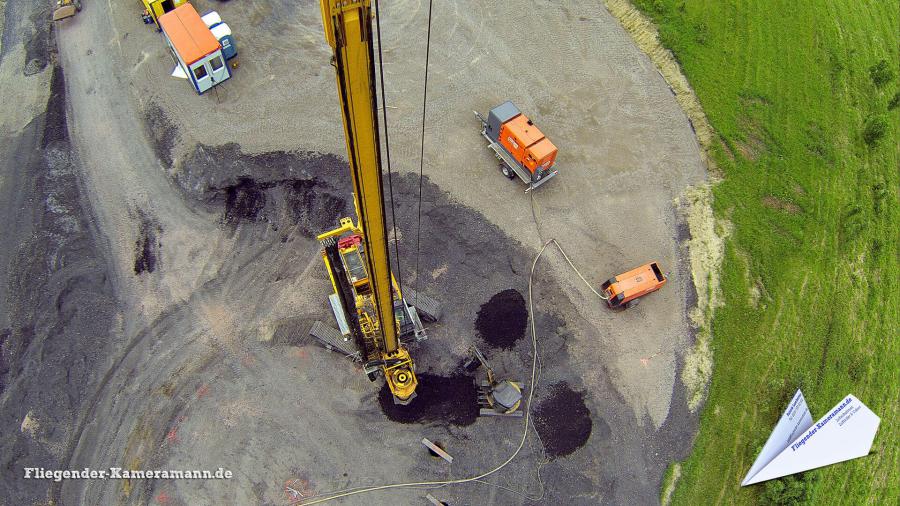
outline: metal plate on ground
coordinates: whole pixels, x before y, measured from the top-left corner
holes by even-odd
[[[413,289],[406,287],[403,291],[403,296],[407,303],[415,307],[421,319],[431,323],[439,320],[441,316],[442,312],[440,303],[434,299],[422,293],[417,292]]]
[[[336,329],[320,321],[316,320],[310,329],[309,334],[314,337],[328,349],[334,351],[340,352],[352,358],[356,361],[360,360],[360,354],[356,349],[352,341],[346,340],[342,334]]]

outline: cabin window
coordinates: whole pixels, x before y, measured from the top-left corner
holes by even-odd
[[[203,78],[207,77],[207,72],[205,66],[201,64],[201,65],[198,66],[193,68],[193,71],[196,79],[199,80],[203,79]]]
[[[215,72],[221,69],[223,65],[223,62],[221,57],[217,56],[209,61],[212,67],[213,72]]]

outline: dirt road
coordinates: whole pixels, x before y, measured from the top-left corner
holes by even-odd
[[[108,274],[105,251],[91,214],[91,206],[81,188],[79,166],[67,128],[67,110],[64,73],[55,63],[52,38],[48,26],[49,6],[27,1],[0,2],[3,13],[2,48],[0,52],[0,79],[4,92],[0,107],[0,209],[5,219],[0,226],[0,283],[0,407],[0,463],[4,474],[0,484],[0,504],[26,504],[46,499],[49,482],[23,479],[25,467],[61,468],[84,405],[85,393],[93,390],[107,365],[108,354],[114,346],[111,335],[118,322],[114,286]]]
[[[98,311],[87,326],[65,319],[64,331],[91,338],[84,381],[68,379],[70,408],[21,395],[50,370],[64,378],[80,347],[59,349],[60,362],[38,361],[20,371],[5,364],[4,378],[20,382],[3,390],[4,427],[14,427],[16,456],[4,464],[14,471],[27,463],[74,468],[93,467],[231,469],[236,477],[222,481],[67,481],[51,486],[50,495],[63,504],[164,503],[285,504],[296,490],[306,495],[366,484],[466,476],[502,462],[516,445],[522,422],[488,419],[457,425],[435,420],[404,425],[384,416],[377,400],[379,388],[345,360],[307,342],[308,323],[328,317],[324,299],[328,289],[313,236],[349,210],[337,100],[315,4],[275,1],[214,3],[196,0],[199,11],[216,7],[238,36],[239,68],[217,93],[196,96],[183,81],[168,78],[171,63],[160,37],[140,22],[133,4],[87,4],[80,15],[58,25],[60,68],[46,122],[64,130],[69,197],[83,204],[77,214],[86,245],[71,255],[92,266],[83,279]],[[444,301],[446,315],[414,352],[420,372],[451,379],[472,341],[484,347],[498,371],[522,379],[529,377],[530,343],[525,333],[504,337],[496,347],[475,322],[492,300],[518,300],[510,290],[526,295],[528,268],[543,239],[555,236],[592,281],[649,260],[658,259],[671,270],[671,283],[632,312],[610,314],[583,288],[554,251],[539,269],[535,319],[542,359],[534,428],[521,455],[493,480],[509,490],[474,483],[433,492],[451,504],[581,503],[655,503],[665,465],[688,450],[696,420],[688,414],[677,374],[680,355],[691,341],[686,315],[690,289],[672,199],[704,176],[690,128],[659,75],[599,4],[567,9],[551,3],[500,11],[486,3],[436,5],[428,115],[420,270],[413,273],[417,207],[417,136],[423,51],[424,3],[407,1],[384,6],[385,61],[403,280]],[[471,116],[509,98],[530,113],[560,148],[560,176],[531,197],[500,176]],[[28,159],[44,127],[35,124],[4,139],[4,166],[40,167],[41,160]],[[4,357],[19,362],[39,351],[22,335],[28,316],[5,309]],[[32,175],[3,172],[3,206],[27,218],[33,200],[12,190]],[[2,483],[18,502],[42,499],[48,485],[11,478]],[[347,503],[421,504],[420,490],[361,496]],[[23,242],[40,221],[23,220],[13,229],[28,255],[48,254],[48,246]],[[423,436],[441,442],[456,459],[452,467],[435,460],[417,443]],[[58,299],[44,283],[25,284],[36,293],[30,311]],[[31,410],[41,430],[18,428]],[[73,301],[76,316],[89,318],[95,313]],[[53,332],[38,329],[32,342],[47,342]],[[536,62],[523,77],[523,62]]]

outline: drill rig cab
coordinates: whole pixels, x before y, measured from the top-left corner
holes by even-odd
[[[404,379],[408,378],[415,382],[415,374],[405,377],[400,371],[406,366],[412,367],[412,362],[402,355],[386,356],[383,352],[389,344],[380,335],[381,327],[367,266],[367,255],[364,243],[363,231],[355,226],[351,218],[342,218],[340,228],[319,235],[318,239],[323,246],[322,257],[327,268],[334,293],[328,298],[339,329],[344,339],[353,342],[360,358],[364,363],[364,370],[370,380],[375,380],[379,372],[383,372],[387,380],[395,379],[395,386],[404,384]],[[398,338],[397,346],[402,347],[402,342],[426,340],[427,336],[422,321],[434,322],[439,316],[439,309],[435,301],[423,295],[413,298],[423,309],[421,315],[417,308],[408,303],[395,279],[391,273],[390,298],[393,310],[387,318],[393,317]],[[395,402],[407,404],[415,395],[405,397],[395,394]],[[393,379],[392,372],[396,370],[399,377]],[[414,393],[415,383],[411,387]]]

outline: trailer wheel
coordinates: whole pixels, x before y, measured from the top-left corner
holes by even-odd
[[[628,302],[625,307],[627,308],[625,309],[630,309],[635,307],[639,305],[640,301],[640,299],[639,298]]]
[[[509,179],[513,179],[515,176],[514,172],[512,170],[509,166],[504,163],[503,163],[501,164],[500,165],[500,169],[503,175]]]

